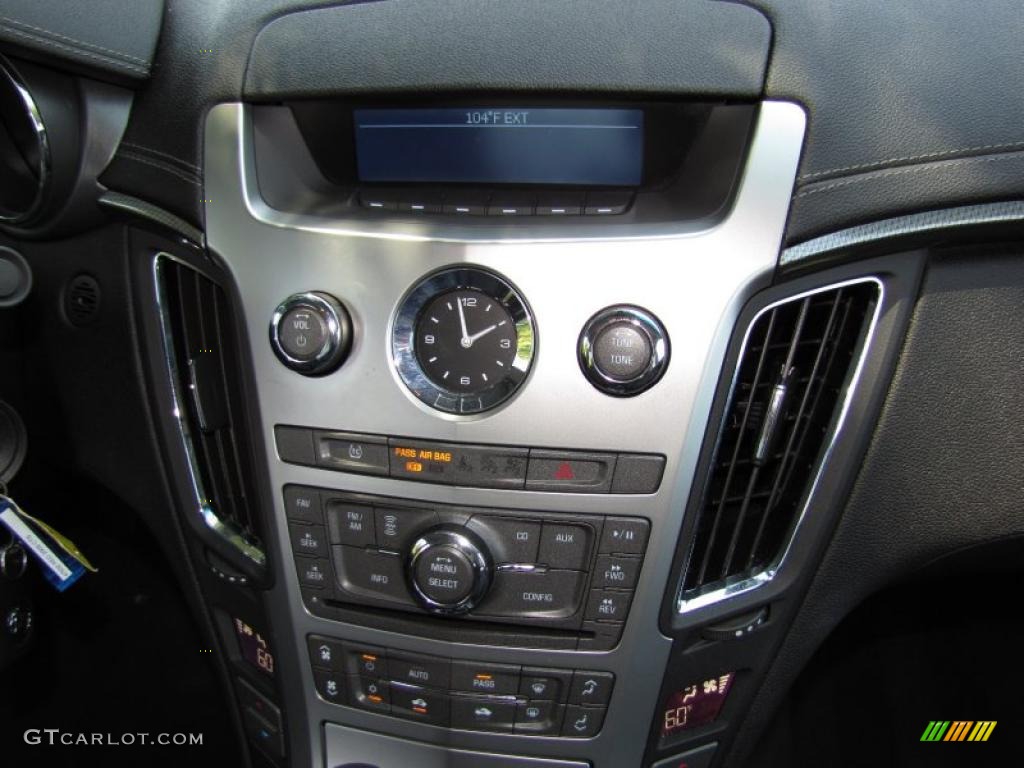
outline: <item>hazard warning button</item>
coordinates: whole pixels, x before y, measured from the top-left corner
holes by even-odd
[[[525,486],[527,490],[590,493],[604,493],[609,492],[617,456],[613,454],[580,453],[540,450],[531,450]]]

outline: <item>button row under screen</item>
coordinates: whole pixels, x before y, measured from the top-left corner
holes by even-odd
[[[415,215],[440,214],[455,216],[519,217],[528,216],[565,217],[582,215],[593,216],[621,215],[629,210],[635,194],[628,190],[602,190],[582,191],[562,190],[540,191],[498,191],[467,189],[412,189],[382,188],[378,189],[364,189],[359,192],[360,205],[367,210]]]

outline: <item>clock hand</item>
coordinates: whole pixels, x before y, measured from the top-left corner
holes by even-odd
[[[461,299],[458,299],[457,303],[462,335],[461,340],[461,344],[464,348],[470,346],[472,342],[468,332]]]
[[[499,326],[497,324],[493,324],[485,329],[473,335],[468,338],[469,343],[471,344],[489,333],[497,328]]]

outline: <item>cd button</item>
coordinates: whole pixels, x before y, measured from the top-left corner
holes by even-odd
[[[467,527],[479,534],[488,543],[494,563],[527,564],[536,562],[539,543],[541,536],[541,523],[514,519],[505,519],[490,515],[477,515],[472,518]]]

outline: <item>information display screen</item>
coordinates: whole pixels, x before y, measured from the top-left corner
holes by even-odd
[[[274,673],[274,658],[264,637],[250,625],[240,619],[235,618],[233,623],[239,643],[241,654],[245,660],[258,669],[272,677]]]
[[[613,186],[639,186],[643,177],[644,111],[639,109],[611,108],[600,109],[580,108],[471,107],[430,109],[357,109],[353,111],[358,177],[362,182],[407,182]]]

